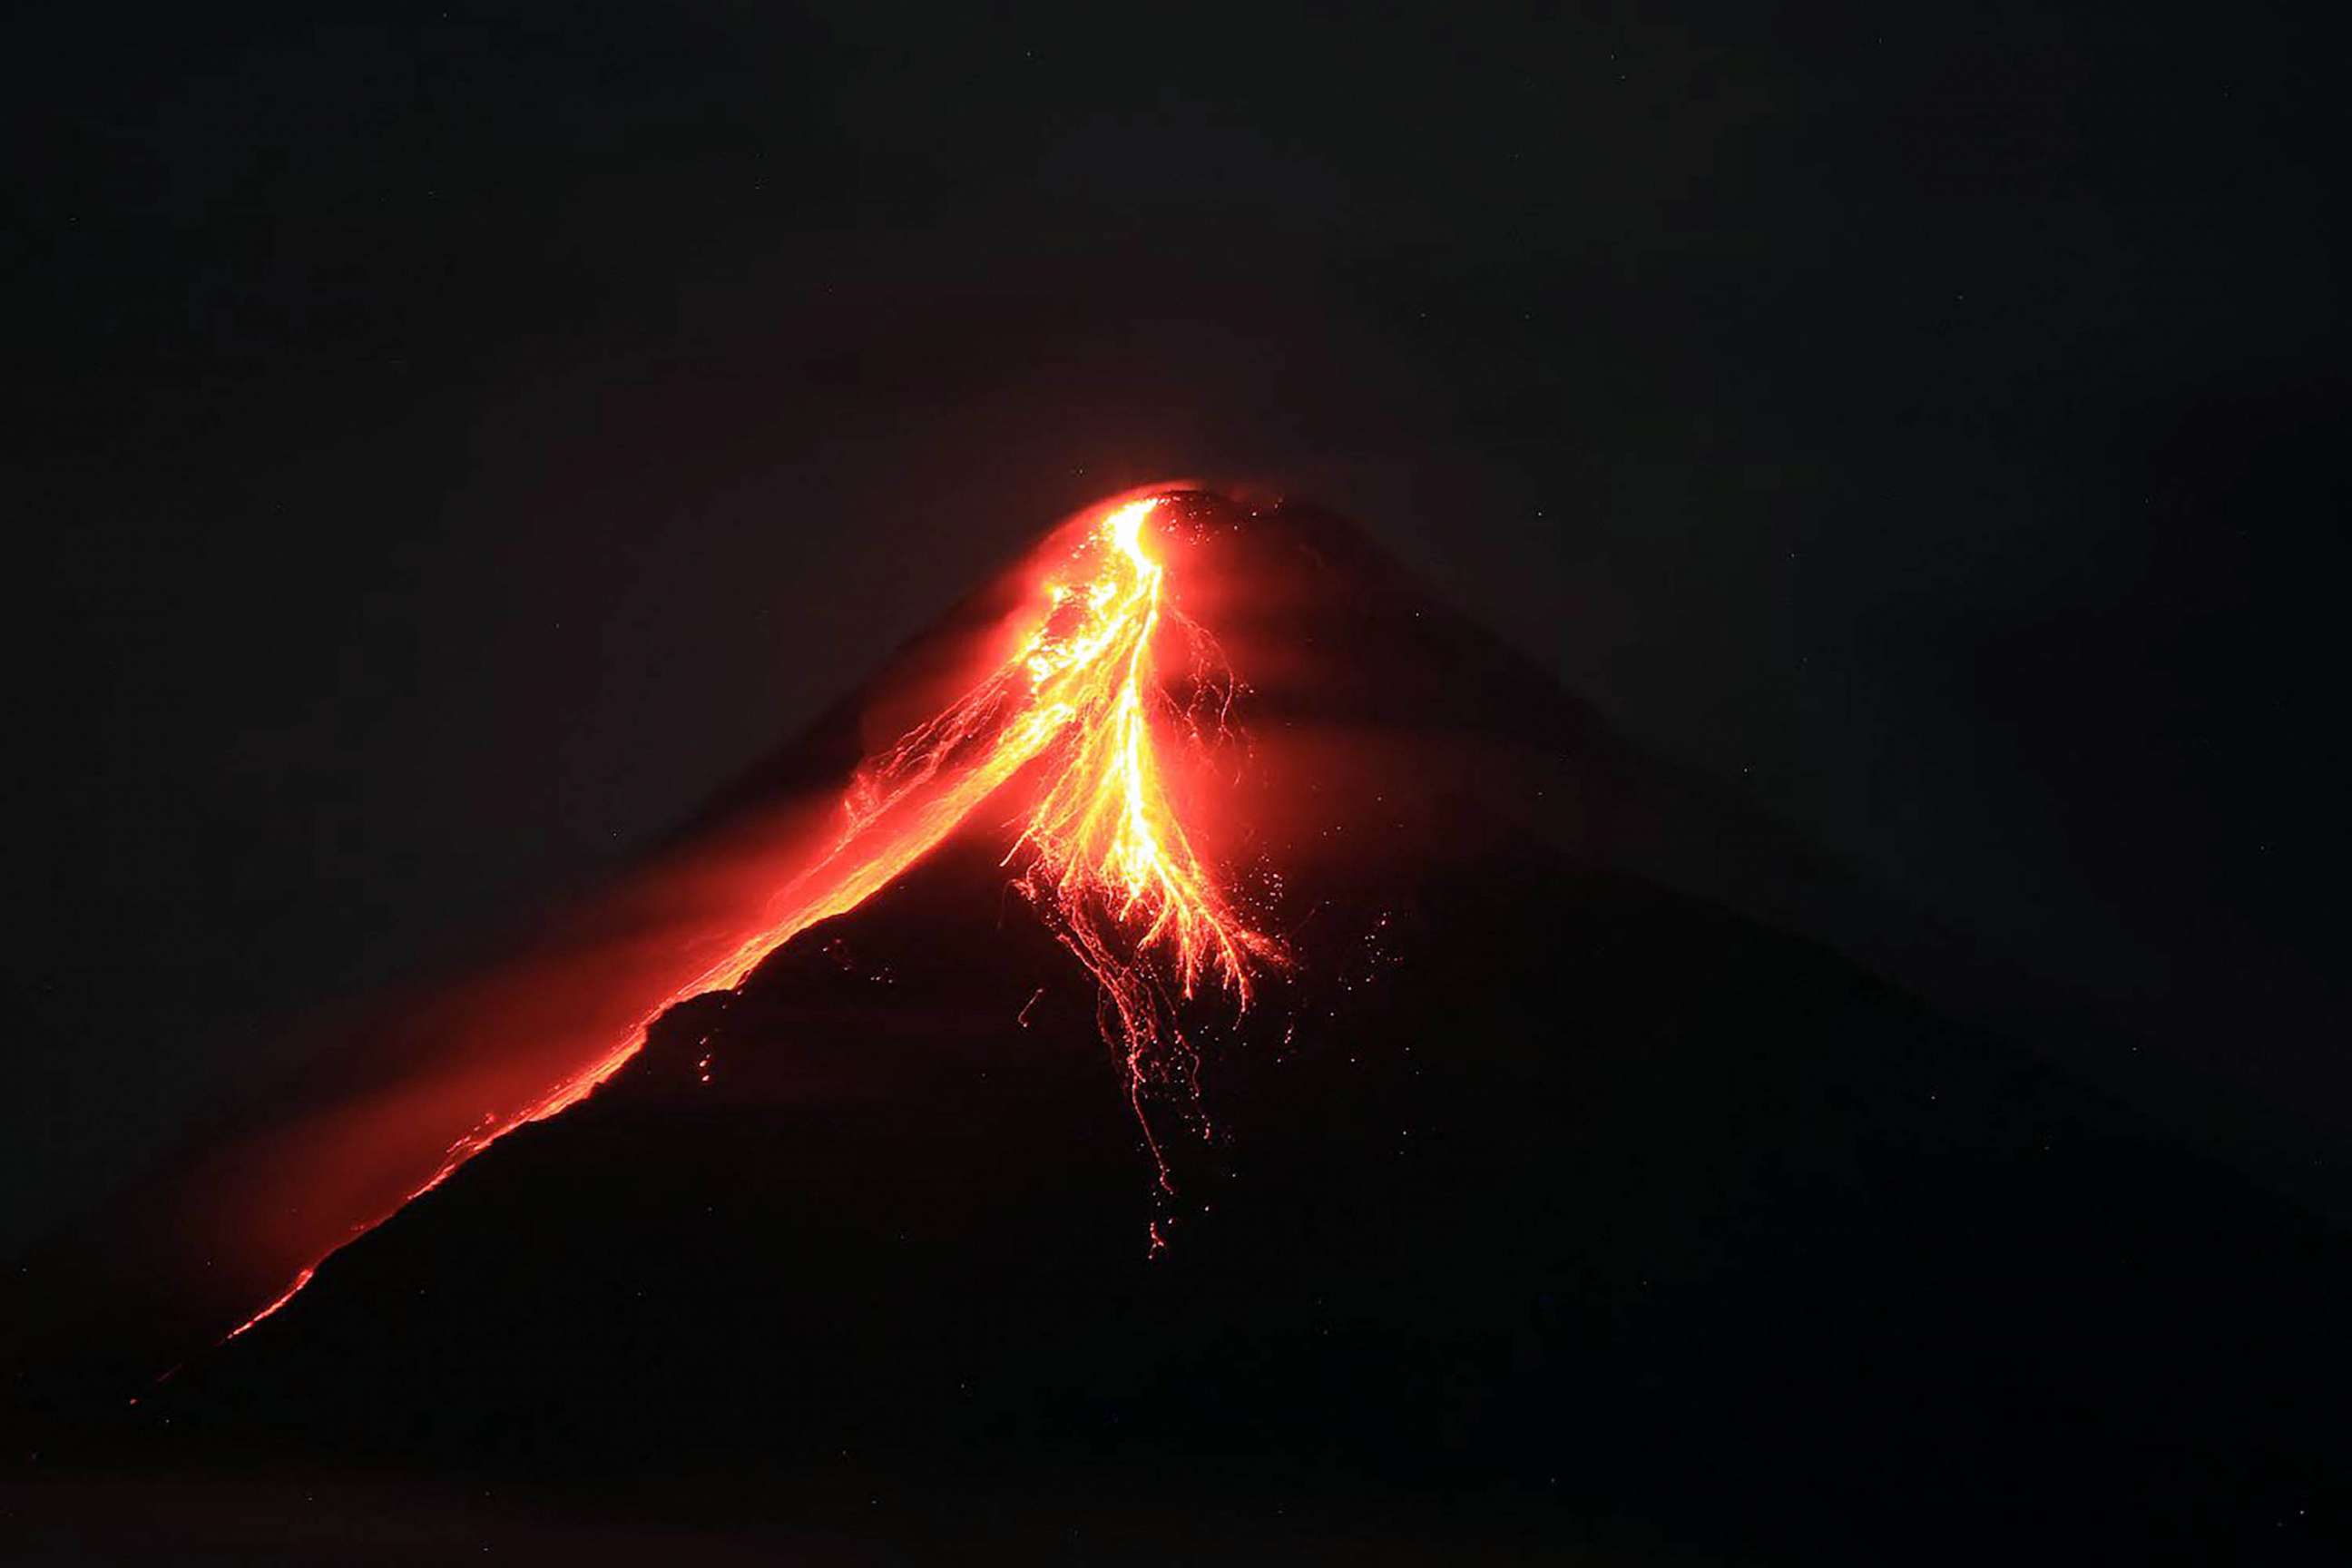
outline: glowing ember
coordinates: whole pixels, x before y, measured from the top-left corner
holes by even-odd
[[[1180,720],[1195,735],[1202,703],[1221,721],[1231,685],[1212,679],[1205,638],[1165,604],[1165,568],[1150,551],[1145,530],[1159,503],[1150,499],[1117,507],[1089,531],[1056,580],[1045,585],[1041,619],[1013,657],[959,700],[857,770],[844,803],[845,826],[828,851],[778,894],[762,926],[721,959],[659,999],[624,1039],[513,1116],[489,1115],[448,1148],[437,1170],[410,1197],[422,1196],[512,1128],[553,1117],[584,1099],[643,1048],[646,1028],[674,1005],[711,991],[738,988],[772,952],[814,923],[856,908],[948,837],[984,801],[1034,764],[1042,769],[1036,801],[1006,862],[1026,856],[1021,887],[1098,984],[1103,1035],[1124,1058],[1138,1120],[1153,1141],[1142,1107],[1146,1083],[1192,1066],[1175,1008],[1209,976],[1246,1007],[1254,963],[1280,963],[1280,949],[1237,917],[1196,855],[1171,805],[1155,745],[1154,719]],[[1164,622],[1187,637],[1195,660],[1193,705],[1180,708],[1160,686],[1152,654]],[[236,1338],[283,1308],[314,1276],[316,1265],[227,1338]]]

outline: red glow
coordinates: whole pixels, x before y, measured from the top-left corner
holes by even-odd
[[[277,1313],[286,1306],[310,1282],[316,1272],[316,1265],[302,1269],[285,1290],[227,1335],[226,1339],[235,1339]]]
[[[1098,984],[1105,1037],[1123,1058],[1139,1121],[1145,1081],[1189,1054],[1173,1007],[1210,979],[1246,1007],[1254,965],[1281,963],[1279,948],[1236,916],[1176,816],[1157,742],[1171,719],[1197,735],[1193,714],[1167,695],[1153,657],[1163,628],[1181,635],[1205,671],[1207,639],[1167,603],[1167,571],[1147,530],[1160,503],[1142,499],[1112,508],[1094,521],[1037,594],[1027,630],[1010,657],[956,701],[856,770],[836,835],[770,902],[756,924],[727,937],[718,956],[669,984],[585,1065],[509,1110],[491,1110],[446,1149],[436,1168],[393,1210],[438,1186],[467,1162],[515,1128],[560,1115],[609,1079],[644,1047],[646,1027],[674,1005],[709,991],[738,988],[771,953],[814,923],[855,909],[905,872],[1017,776],[1035,771],[1035,797],[1006,862],[1024,861],[1019,884]],[[228,1336],[235,1339],[282,1309],[316,1274],[314,1262],[283,1293]],[[1230,684],[1199,682],[1219,721]]]

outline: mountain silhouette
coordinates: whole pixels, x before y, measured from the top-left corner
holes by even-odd
[[[1175,1002],[1190,1049],[1133,1097],[1087,974],[1017,889],[1012,811],[985,811],[870,900],[800,932],[743,983],[670,1007],[627,1065],[564,1114],[521,1127],[326,1262],[282,1312],[127,1397],[83,1362],[26,1373],[45,1469],[215,1479],[210,1502],[174,1493],[190,1539],[298,1552],[270,1513],[300,1477],[376,1478],[342,1527],[395,1552],[402,1484],[509,1500],[466,1517],[513,1549],[593,1560],[555,1521],[607,1517],[615,1555],[761,1543],[855,1560],[868,1552],[1087,1561],[1189,1555],[1546,1556],[1583,1550],[1599,1562],[2340,1561],[2352,1540],[2352,1382],[2338,1328],[2352,1255],[2328,1226],[2164,1139],[2031,1054],[1941,1016],[1823,931],[1925,942],[1831,864],[1704,781],[1657,762],[1311,506],[1186,492],[1166,503],[1192,537],[1187,603],[1246,684],[1197,784],[1209,847],[1286,954],[1244,1012],[1213,987]],[[840,716],[720,797],[713,823],[793,782],[839,776],[851,723]],[[80,1518],[60,1540],[120,1540],[47,1490],[24,1518]]]

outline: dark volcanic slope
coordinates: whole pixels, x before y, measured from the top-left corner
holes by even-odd
[[[2341,1560],[2352,1450],[2338,1419],[2352,1386],[2332,1322],[2352,1277],[2343,1239],[2137,1131],[2094,1099],[1945,1026],[1833,953],[1608,864],[1592,826],[1633,814],[1730,855],[1753,839],[1681,799],[1612,802],[1598,783],[1556,833],[1517,819],[1493,793],[1499,753],[1576,758],[1511,693],[1528,679],[1486,643],[1366,577],[1308,531],[1249,536],[1349,593],[1298,635],[1346,651],[1266,682],[1252,714],[1270,784],[1296,802],[1321,722],[1386,733],[1252,846],[1284,872],[1299,973],[1206,1049],[1206,1138],[1161,1103],[1180,1195],[1160,1203],[1082,976],[1015,896],[984,831],[777,955],[740,995],[677,1009],[628,1071],[570,1115],[520,1133],[342,1256],[278,1320],[184,1371],[97,1452],[140,1465],[334,1466],[536,1488],[574,1502],[622,1489],[719,1532],[778,1525],[931,1547],[972,1535],[1011,1555],[1069,1554],[1076,1520],[1115,1557],[1209,1545],[1402,1536],[1448,1552],[1514,1544],[1774,1561]],[[1168,1250],[1147,1258],[1146,1223],[1171,1219]]]

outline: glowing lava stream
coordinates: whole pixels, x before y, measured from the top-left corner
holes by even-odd
[[[944,839],[992,795],[1032,763],[1049,757],[1048,773],[1007,861],[1029,853],[1020,886],[1098,984],[1103,1034],[1123,1054],[1139,1123],[1145,1081],[1186,1050],[1169,993],[1189,999],[1208,976],[1248,1005],[1253,963],[1281,963],[1280,948],[1240,921],[1193,850],[1168,800],[1152,737],[1155,710],[1173,710],[1153,670],[1152,646],[1166,616],[1164,568],[1148,548],[1144,529],[1159,501],[1143,499],[1108,511],[1071,554],[1066,580],[1046,584],[1042,618],[1014,656],[957,702],[857,769],[844,804],[848,822],[829,850],[778,895],[761,929],[655,1004],[620,1042],[514,1115],[488,1117],[449,1147],[437,1169],[400,1205],[428,1193],[509,1131],[562,1113],[611,1078],[644,1047],[646,1028],[672,1005],[714,990],[737,989],[773,951],[813,924],[859,907]],[[316,1275],[314,1262],[278,1297],[226,1337],[236,1338],[283,1309]]]

